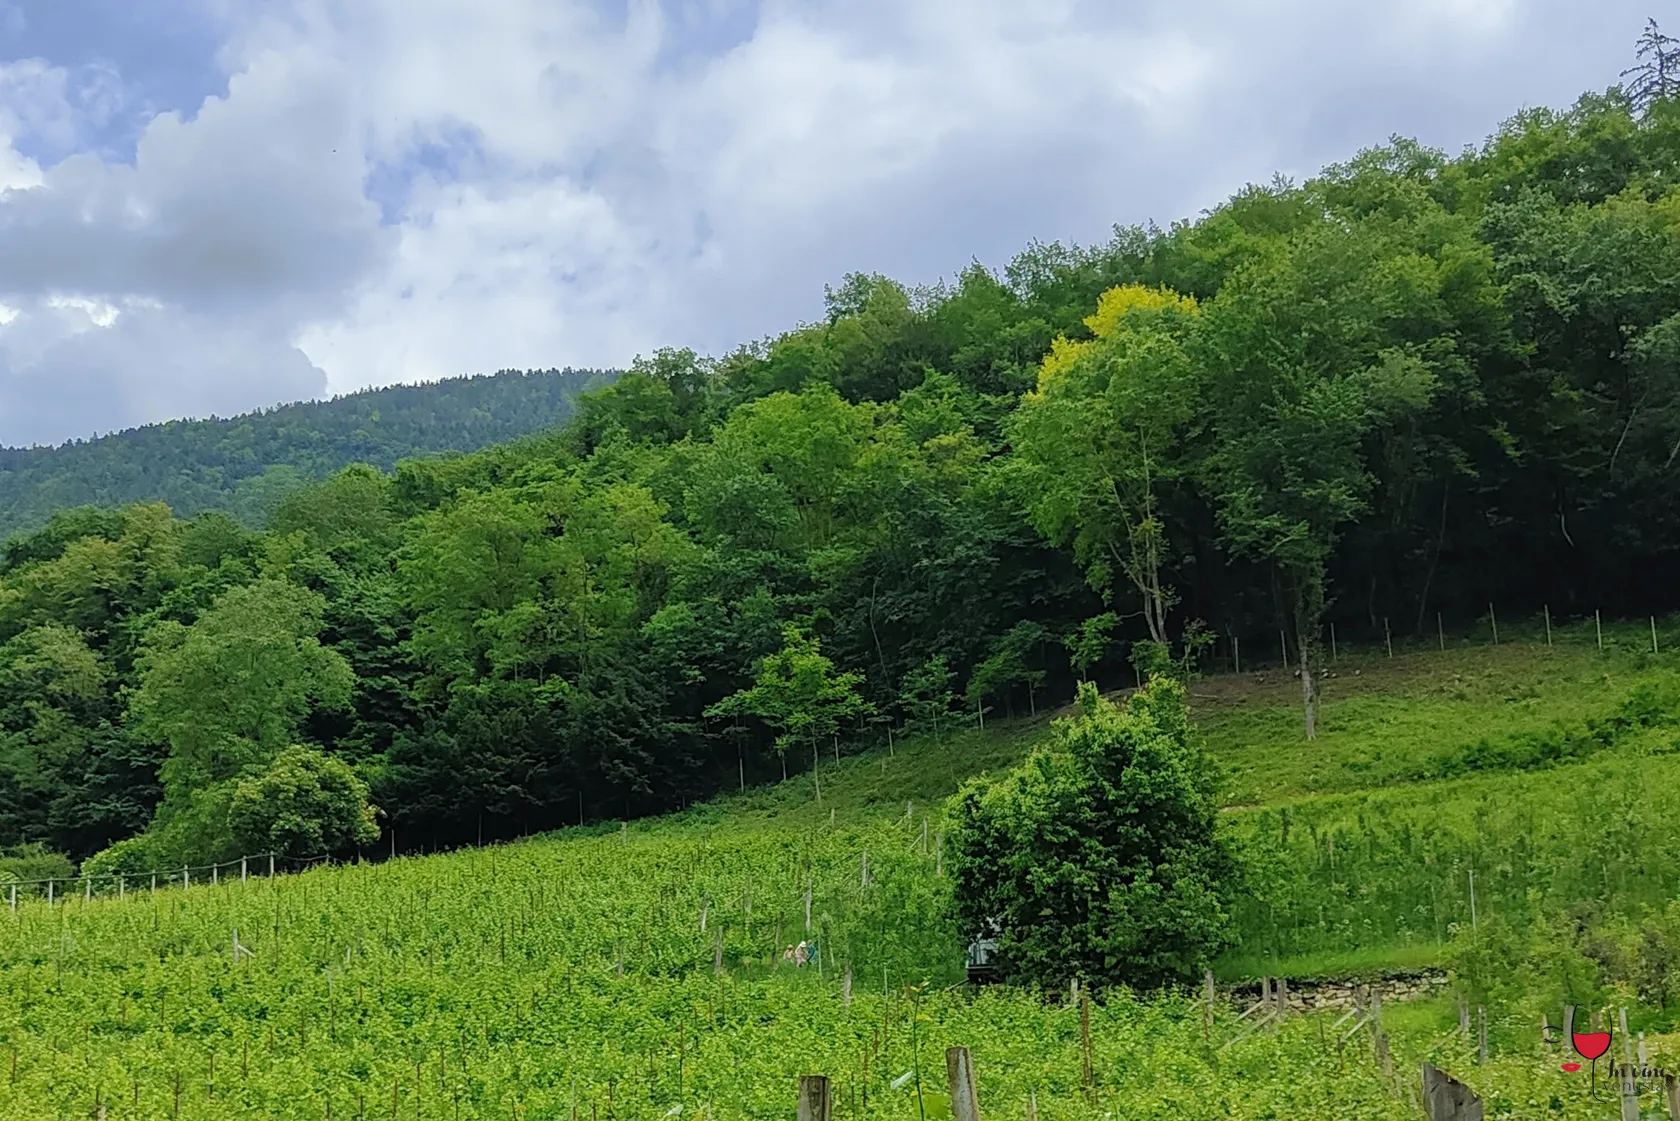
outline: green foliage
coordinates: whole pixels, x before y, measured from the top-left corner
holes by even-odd
[[[130,877],[159,870],[163,863],[153,837],[143,834],[121,840],[82,861],[80,872],[84,877],[106,878],[121,875]]]
[[[229,806],[229,828],[236,842],[247,852],[264,852],[293,858],[338,855],[378,840],[377,810],[368,803],[368,787],[347,764],[308,747],[294,745],[279,752],[263,771],[239,778]]]
[[[978,708],[986,697],[998,695],[1008,696],[1016,687],[1025,686],[1029,694],[1029,703],[1035,705],[1034,693],[1042,684],[1048,673],[1037,665],[1050,638],[1046,629],[1036,622],[1026,621],[1014,626],[997,640],[987,657],[974,667],[967,690],[968,700]]]
[[[1097,338],[1081,344],[1060,339],[1044,365],[1037,389],[1025,397],[1012,423],[1017,478],[1035,525],[1054,542],[1072,544],[1092,586],[1108,601],[1113,597],[1116,568],[1141,596],[1151,639],[1166,641],[1166,614],[1177,598],[1161,581],[1161,569],[1168,559],[1165,524],[1160,514],[1163,493],[1182,473],[1185,460],[1183,430],[1192,421],[1199,374],[1184,345],[1198,310],[1196,303],[1163,289],[1155,293],[1135,285],[1109,290],[1086,323]]]
[[[50,913],[44,900],[21,899],[18,917],[0,924],[0,963],[14,995],[0,1006],[0,1036],[17,1049],[17,1081],[0,1077],[0,1115],[19,1121],[49,1121],[90,1112],[98,1084],[107,1111],[173,1116],[178,1069],[181,1121],[240,1120],[307,1111],[322,1117],[389,1110],[394,1086],[401,1115],[459,1111],[464,1121],[608,1112],[620,1117],[781,1117],[792,1111],[796,1086],[788,1065],[829,1073],[857,1116],[884,1120],[917,1117],[916,1069],[928,1109],[941,1107],[945,1049],[970,1047],[989,1113],[1024,1116],[1030,1098],[1045,1121],[1091,1117],[1082,1073],[1081,1009],[1017,991],[955,992],[947,987],[961,976],[961,936],[943,918],[947,885],[934,852],[913,851],[911,828],[872,817],[839,827],[755,823],[737,807],[721,807],[718,820],[592,831],[374,865],[321,866],[297,875],[208,878],[194,871],[191,889],[128,883],[124,901],[110,883],[61,893]],[[1201,1121],[1258,1121],[1278,1114],[1397,1121],[1412,1115],[1368,1061],[1339,1065],[1301,1020],[1210,1054],[1196,1007],[1177,993],[1142,1000],[1114,991],[1088,1008],[1098,1106]],[[807,884],[822,968],[781,965],[776,938],[802,929]],[[1215,1041],[1242,1028],[1221,1009]],[[862,850],[870,852],[871,883],[858,883]],[[840,999],[847,964],[853,978],[849,1003]],[[724,972],[712,971],[720,930]]]
[[[64,854],[51,851],[39,843],[12,846],[0,851],[0,883],[54,879],[67,879],[74,874],[74,864]]]
[[[790,746],[808,742],[815,752],[817,742],[837,734],[843,720],[874,710],[856,691],[864,676],[854,672],[835,673],[833,662],[822,654],[820,639],[791,624],[783,632],[783,649],[760,660],[755,684],[708,708],[708,716],[750,715],[761,719],[778,731],[776,750],[785,755]]]
[[[951,706],[956,698],[951,686],[953,676],[944,656],[936,654],[905,677],[899,697],[900,706],[906,714],[908,728],[916,731],[931,732],[936,739],[942,739],[943,724],[951,719]]]
[[[1077,630],[1064,640],[1072,667],[1083,678],[1104,658],[1113,640],[1112,633],[1119,624],[1119,617],[1113,612],[1106,612],[1081,622]]]
[[[1051,745],[1035,751],[1015,775],[997,782],[973,781],[957,795],[952,864],[955,912],[968,929],[978,930],[994,919],[1001,926],[1000,949],[1014,978],[1043,985],[1057,985],[1071,975],[1098,984],[1147,989],[1196,977],[1203,965],[1235,940],[1227,908],[1234,887],[1232,855],[1217,830],[1210,769],[1193,740],[1182,687],[1169,678],[1155,678],[1122,709],[1101,700],[1092,685],[1080,687],[1081,715],[1055,723]]]
[[[249,765],[264,766],[290,741],[313,708],[341,706],[349,700],[354,678],[345,658],[317,641],[324,599],[313,593],[273,578],[226,591],[192,627],[159,624],[140,655],[141,678],[132,706],[139,730],[170,745],[162,776],[168,795],[179,800],[201,786],[231,779]]]
[[[1148,679],[1158,676],[1177,676],[1180,667],[1173,657],[1170,647],[1166,643],[1149,640],[1140,640],[1132,644],[1130,660],[1140,679]]]

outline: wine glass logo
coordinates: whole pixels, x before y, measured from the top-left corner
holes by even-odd
[[[1583,1032],[1574,1030],[1575,1006],[1569,1006],[1566,1010],[1566,1032],[1570,1035],[1571,1045],[1575,1052],[1591,1064],[1591,1085],[1590,1092],[1596,1099],[1596,1060],[1608,1053],[1612,1040],[1612,1033],[1608,1030]],[[1565,1069],[1579,1069],[1579,1064],[1570,1063],[1565,1065]]]

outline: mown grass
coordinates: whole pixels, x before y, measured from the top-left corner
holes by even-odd
[[[1680,667],[1680,656],[1642,654],[1621,649],[1605,653],[1574,643],[1550,646],[1507,642],[1497,647],[1398,652],[1394,658],[1369,650],[1339,659],[1326,684],[1316,740],[1305,742],[1298,680],[1275,671],[1207,679],[1192,687],[1196,717],[1214,757],[1227,769],[1227,800],[1234,805],[1268,804],[1304,796],[1386,787],[1451,774],[1451,762],[1481,755],[1495,765],[1501,747],[1613,715],[1640,685],[1660,680],[1670,667]]]

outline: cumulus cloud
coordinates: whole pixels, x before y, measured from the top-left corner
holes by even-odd
[[[124,62],[58,67],[50,56],[0,67],[0,306],[0,441],[52,440],[171,415],[226,412],[320,392],[511,366],[614,365],[665,343],[716,351],[818,314],[823,286],[850,269],[882,270],[916,283],[950,275],[975,257],[997,266],[1033,237],[1097,241],[1113,223],[1186,216],[1275,171],[1301,176],[1398,131],[1452,148],[1478,139],[1522,104],[1561,103],[1614,80],[1645,17],[1626,0],[1586,8],[1559,0],[1384,0],[1350,7],[1330,0],[1214,0],[1194,8],[1065,0],[667,0],[513,0],[474,6],[453,0],[200,0],[218,35],[226,92],[140,118],[121,81]],[[111,155],[91,140],[99,120],[127,115],[139,133],[132,155]]]

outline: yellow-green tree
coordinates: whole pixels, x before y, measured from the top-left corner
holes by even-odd
[[[1085,320],[1095,338],[1077,343],[1058,337],[1042,367],[1037,388],[1024,398],[1012,426],[1013,472],[1036,528],[1056,544],[1071,543],[1092,587],[1112,601],[1117,573],[1137,591],[1151,640],[1168,642],[1167,615],[1176,598],[1161,578],[1167,542],[1160,506],[1160,491],[1180,475],[1179,435],[1195,410],[1196,373],[1183,344],[1199,313],[1196,301],[1167,290],[1128,285],[1105,291],[1095,314]]]

